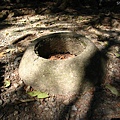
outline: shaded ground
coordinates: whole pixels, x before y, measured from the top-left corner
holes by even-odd
[[[120,118],[120,98],[113,90],[106,87],[107,84],[110,84],[116,88],[120,93],[120,22],[119,5],[116,6],[116,9],[105,9],[103,8],[99,10],[97,9],[83,8],[79,11],[69,8],[62,12],[56,13],[51,13],[49,8],[52,3],[46,2],[48,3],[31,4],[23,6],[22,4],[18,4],[19,8],[14,4],[6,6],[0,6],[1,13],[0,24],[0,87],[0,119],[3,120],[59,120],[81,120],[79,119],[88,120],[113,120],[116,118]],[[18,67],[22,56],[26,48],[30,43],[32,41],[40,36],[59,31],[73,31],[79,34],[81,34],[92,40],[99,49],[106,60],[106,73],[102,85],[95,88],[92,88],[86,91],[79,96],[76,96],[76,101],[71,101],[68,96],[50,96],[49,98],[40,100],[34,97],[34,99],[27,95],[26,91],[30,90],[29,86],[25,86],[23,82],[19,77],[18,72]],[[10,86],[4,88],[4,80],[10,81]]]

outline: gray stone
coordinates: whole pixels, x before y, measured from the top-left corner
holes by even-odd
[[[65,32],[63,33],[55,33],[41,37],[36,40],[29,46],[24,54],[20,63],[19,70],[19,74],[24,83],[32,87],[36,90],[43,91],[41,92],[46,92],[52,95],[59,95],[74,94],[78,94],[85,89],[100,83],[101,77],[101,73],[103,76],[103,72],[102,63],[101,57],[97,48],[90,40],[83,36],[70,32]],[[52,60],[48,59],[48,56],[56,53],[69,53],[75,55],[75,57],[71,57],[66,59],[60,60]]]

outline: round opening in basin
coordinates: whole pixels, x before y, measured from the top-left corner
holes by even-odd
[[[72,37],[61,37],[53,36],[55,37],[46,38],[39,41],[35,46],[35,53],[41,57],[43,57],[43,58],[52,60],[65,59],[72,57],[74,57],[78,55],[83,52],[86,47],[86,45],[85,41],[82,40],[78,38],[74,37],[70,38]]]

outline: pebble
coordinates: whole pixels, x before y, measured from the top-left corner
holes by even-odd
[[[49,103],[48,106],[50,108],[52,108],[53,107],[51,103]]]
[[[69,116],[72,118],[76,116],[77,115],[73,113]]]
[[[55,98],[51,97],[50,100],[52,102],[56,101],[55,100]]]
[[[45,98],[44,102],[45,101],[46,103],[49,99],[50,98]]]
[[[72,108],[73,111],[77,111],[77,109],[75,105],[73,105]]]
[[[47,107],[43,110],[48,111],[50,109]]]
[[[20,117],[16,116],[15,120],[19,120],[19,118]]]
[[[11,76],[15,76],[14,72],[13,74],[12,72]]]
[[[7,93],[6,96],[9,97],[10,95],[11,94]]]
[[[0,104],[1,106],[3,102],[0,98]]]
[[[75,120],[85,120],[83,119],[85,118],[81,119],[83,118],[80,119],[80,117],[81,116],[77,115]]]
[[[10,99],[7,99],[5,100],[6,104],[10,102]]]
[[[25,99],[28,97],[26,95],[22,95],[22,98]]]
[[[38,107],[43,109],[44,106],[42,105],[38,105],[40,106]]]
[[[21,80],[18,82],[21,86],[23,83],[23,81]]]
[[[29,117],[30,116],[25,116],[24,120],[25,119],[26,120],[30,120]]]
[[[63,101],[63,104],[68,105],[69,103],[69,99],[67,99]]]
[[[48,106],[48,103],[46,102],[45,101],[44,106]]]
[[[36,105],[40,105],[40,102],[38,101],[35,102]]]
[[[60,109],[62,109],[66,106],[63,104],[62,104],[60,105]]]
[[[16,89],[19,85],[17,83],[14,83],[13,85]]]
[[[24,111],[25,109],[26,113],[28,111],[28,107],[25,107]]]
[[[51,110],[50,113],[51,117],[53,114],[53,112]]]
[[[18,114],[18,111],[14,111],[14,116]]]
[[[52,108],[53,113],[55,113],[57,111],[56,108]]]
[[[15,105],[14,109],[15,107],[15,109],[19,109],[19,106]]]

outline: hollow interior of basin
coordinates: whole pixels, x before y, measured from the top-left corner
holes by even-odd
[[[44,59],[49,59],[53,60],[52,58],[56,58],[54,60],[57,60],[57,58],[59,59],[63,58],[66,59],[70,57],[74,57],[78,55],[84,51],[86,47],[86,45],[85,41],[82,40],[82,39],[74,37],[70,38],[70,37],[65,38],[67,37],[63,37],[53,36],[55,37],[46,38],[39,41],[35,46],[35,53],[41,57],[46,58]]]

